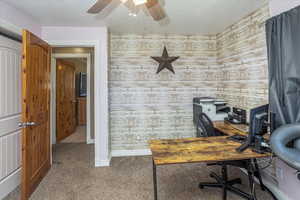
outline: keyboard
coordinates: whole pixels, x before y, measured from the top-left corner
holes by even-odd
[[[241,135],[235,134],[237,135],[230,136],[226,139],[228,139],[232,141],[238,142],[239,143],[243,143],[247,140],[247,136]]]

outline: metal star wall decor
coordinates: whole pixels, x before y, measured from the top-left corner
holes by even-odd
[[[161,57],[150,57],[155,60],[159,63],[159,65],[158,69],[156,73],[158,74],[159,73],[164,69],[165,69],[165,68],[169,70],[175,74],[175,72],[173,68],[172,63],[173,62],[179,58],[179,56],[177,57],[169,57],[166,47],[164,47],[163,54]]]

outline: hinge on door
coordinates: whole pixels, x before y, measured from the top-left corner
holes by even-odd
[[[34,126],[37,124],[34,122],[20,122],[18,125],[19,128],[25,128],[30,126]]]

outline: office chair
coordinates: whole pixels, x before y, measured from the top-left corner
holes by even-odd
[[[224,135],[215,129],[211,120],[206,114],[202,112],[202,113],[199,114],[198,129],[200,128],[201,129],[201,133],[200,134],[198,130],[197,132],[197,137],[207,137],[220,136]]]
[[[199,184],[199,188],[202,189],[205,187],[222,188],[223,190],[223,200],[227,200],[227,191],[230,191],[249,200],[253,200],[252,196],[244,192],[239,189],[234,187],[233,185],[242,183],[241,179],[237,178],[232,180],[228,180],[228,175],[227,166],[233,166],[247,169],[250,185],[254,184],[253,174],[257,176],[260,182],[262,190],[265,189],[263,184],[261,178],[258,168],[258,165],[255,158],[254,163],[254,167],[251,160],[231,161],[220,162],[214,163],[208,163],[207,166],[215,166],[217,165],[221,166],[221,170],[222,176],[217,175],[214,171],[210,173],[210,177],[215,179],[217,181],[213,183],[204,182]],[[202,130],[202,135],[199,137],[208,137],[224,135],[216,131],[211,120],[205,113],[201,113],[199,117],[199,123],[198,121],[199,126]]]

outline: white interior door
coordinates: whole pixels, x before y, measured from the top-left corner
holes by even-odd
[[[21,43],[12,40],[0,35],[0,200],[13,190],[20,184],[21,149],[21,131],[17,124],[21,121]]]

